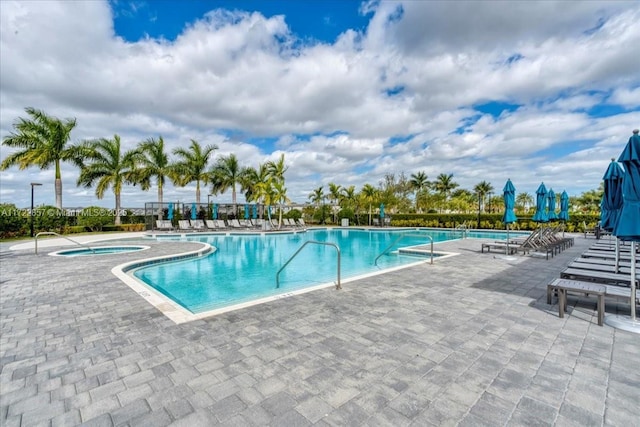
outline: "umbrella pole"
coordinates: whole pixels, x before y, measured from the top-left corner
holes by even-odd
[[[616,237],[615,254],[615,273],[617,273],[619,272],[620,254],[619,241]]]
[[[630,291],[631,297],[631,320],[634,321],[636,320],[636,260],[635,247],[635,243],[633,240],[631,243],[631,269],[630,273],[631,283],[631,293]]]
[[[507,223],[506,226],[507,235],[506,250],[506,254],[509,255],[509,223]]]

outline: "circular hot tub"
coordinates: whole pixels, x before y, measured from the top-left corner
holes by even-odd
[[[69,257],[84,256],[105,255],[126,253],[131,252],[135,252],[148,249],[150,246],[141,246],[127,245],[125,246],[108,246],[90,247],[90,246],[79,248],[62,250],[51,253],[48,255],[57,256],[64,256]]]

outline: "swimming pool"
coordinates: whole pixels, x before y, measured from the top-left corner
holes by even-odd
[[[273,297],[317,286],[330,286],[336,281],[337,267],[337,252],[333,246],[308,244],[280,273],[279,287],[276,281],[277,272],[306,241],[314,241],[336,244],[340,249],[342,279],[351,279],[423,262],[428,259],[414,251],[410,254],[399,253],[398,249],[429,244],[428,234],[436,242],[458,239],[463,235],[459,230],[434,230],[316,229],[304,233],[276,234],[265,233],[250,235],[192,235],[185,239],[206,243],[217,249],[208,256],[167,263],[159,263],[134,269],[130,273],[136,278],[191,313],[201,313],[262,298]],[[469,232],[466,237],[505,238],[504,233]],[[393,244],[386,255],[379,256]]]

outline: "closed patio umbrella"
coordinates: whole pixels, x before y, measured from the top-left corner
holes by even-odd
[[[547,194],[548,202],[548,221],[555,221],[559,218],[555,212],[556,208],[556,196],[553,190],[551,189],[550,188]]]
[[[510,179],[508,179],[503,189],[503,199],[505,207],[505,211],[502,220],[506,224],[507,236],[506,254],[509,254],[509,224],[516,222],[517,218],[514,212],[515,202],[515,188],[512,183]]]
[[[544,223],[548,222],[548,217],[546,213],[547,203],[546,199],[547,191],[543,182],[536,191],[536,210],[532,218],[533,222]]]
[[[196,203],[192,203],[191,214],[191,218],[192,220],[196,220],[197,218],[197,208]]]
[[[257,204],[254,204],[252,207],[252,217],[253,219],[257,219]]]
[[[625,172],[622,185],[623,204],[613,233],[620,239],[631,242],[630,258],[631,263],[630,274],[630,305],[631,311],[629,317],[623,316],[607,316],[607,323],[611,326],[640,334],[640,323],[636,318],[636,242],[640,242],[640,137],[636,128],[633,133],[618,160],[624,166]]]
[[[174,215],[174,207],[173,203],[169,203],[168,206],[168,211],[167,218],[168,220],[172,220]]]
[[[249,209],[249,205],[247,204],[245,204],[244,211],[244,220],[249,219],[250,215]]]
[[[383,226],[384,224],[384,220],[385,214],[384,209],[384,205],[385,204],[381,203],[379,209],[380,222],[380,226]]]
[[[563,191],[561,195],[560,202],[560,212],[558,216],[558,219],[563,221],[565,222],[569,220],[569,215],[568,211],[569,207],[569,197],[565,190]]]
[[[212,213],[212,219],[217,220],[218,218],[218,206],[217,204],[213,204]]]
[[[604,189],[603,198],[601,208],[601,227],[605,230],[610,232],[614,231],[623,202],[622,187],[622,183],[624,176],[624,171],[614,159],[612,159],[603,177]]]

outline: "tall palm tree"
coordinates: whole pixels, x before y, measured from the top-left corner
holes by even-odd
[[[242,182],[243,177],[246,173],[246,169],[241,167],[235,154],[231,154],[229,155],[218,158],[217,162],[214,164],[209,173],[212,186],[212,193],[214,194],[223,193],[231,187],[232,195],[232,202],[234,205],[234,212],[237,211],[237,197],[236,186]]]
[[[180,158],[173,164],[173,169],[175,173],[177,185],[184,186],[194,181],[196,182],[196,202],[199,206],[201,197],[200,186],[200,182],[207,182],[210,177],[207,169],[210,157],[213,152],[218,149],[217,145],[208,145],[203,148],[198,141],[191,139],[191,144],[188,149],[180,148],[173,149],[173,154]]]
[[[76,118],[62,120],[48,115],[40,110],[29,107],[24,110],[32,119],[19,118],[14,125],[15,132],[10,133],[1,144],[14,148],[23,149],[10,154],[0,165],[0,170],[5,170],[12,166],[18,166],[22,170],[34,165],[42,169],[48,169],[53,165],[55,169],[55,191],[56,207],[62,210],[62,195],[61,162],[68,161],[80,167],[82,160],[82,154],[77,151],[77,147],[73,146],[67,147],[71,132],[76,125]]]
[[[418,203],[419,197],[421,193],[428,189],[429,183],[427,179],[427,175],[422,171],[411,175],[409,183],[410,187],[415,190],[415,206],[416,212],[418,209]]]
[[[260,196],[257,191],[257,186],[258,184],[267,180],[269,174],[267,169],[266,164],[260,164],[257,169],[252,167],[247,167],[242,170],[239,182],[241,186],[241,190],[245,195],[245,199],[250,202],[261,202]]]
[[[272,184],[273,196],[274,202],[278,205],[279,209],[278,229],[280,229],[282,224],[283,208],[284,205],[290,203],[290,200],[287,196],[287,190],[285,186],[283,181],[276,181],[274,180]]]
[[[284,173],[288,170],[288,166],[285,165],[284,160],[284,154],[281,154],[280,158],[276,161],[271,161],[267,163],[268,172],[275,180],[283,183],[284,185],[285,180]]]
[[[336,218],[335,216],[337,212],[333,209],[333,206],[338,205],[339,207],[342,194],[341,196],[341,191],[342,187],[340,185],[333,183],[329,183],[329,200],[331,201],[332,205],[333,222],[336,223]]]
[[[323,188],[323,186],[321,186],[311,192],[308,197],[311,201],[311,202],[315,204],[316,208],[318,209],[325,196]]]
[[[523,193],[519,193],[516,197],[516,204],[521,211],[525,212],[525,213],[529,211],[529,207],[533,205],[534,201],[532,195],[526,192],[521,192]]]
[[[494,188],[491,184],[486,181],[483,180],[474,187],[475,192],[481,200],[482,202],[482,211],[486,213],[485,204],[486,206],[485,199],[486,195],[490,193],[494,190]]]
[[[375,187],[367,183],[363,187],[361,192],[364,198],[366,203],[368,203],[368,225],[371,226],[372,216],[372,206],[377,195],[378,191]]]
[[[157,138],[150,138],[138,144],[134,157],[136,165],[136,169],[133,176],[134,182],[140,183],[143,190],[148,190],[151,186],[151,181],[154,177],[157,185],[158,209],[158,218],[162,219],[163,188],[167,178],[172,179],[175,175],[167,153],[165,151],[164,139],[160,136]]]
[[[121,153],[121,141],[119,135],[114,135],[113,139],[102,138],[95,140],[85,141],[81,145],[87,154],[87,163],[83,165],[76,185],[82,185],[88,188],[97,183],[95,193],[98,199],[102,199],[106,190],[111,187],[115,196],[115,225],[121,225],[120,211],[121,207],[121,193],[123,184],[132,182],[135,168],[135,150]]]
[[[453,174],[448,174],[441,173],[443,174],[439,174],[436,180],[433,185],[436,191],[441,194],[444,198],[445,205],[449,199],[451,191],[458,187],[460,185],[453,181]]]

